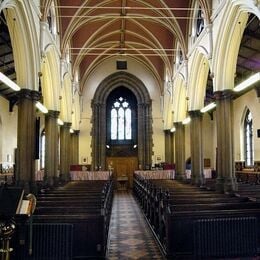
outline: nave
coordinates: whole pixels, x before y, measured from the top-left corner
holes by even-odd
[[[114,196],[110,226],[107,257],[109,260],[126,259],[164,259],[151,232],[137,203],[131,192],[123,191],[117,191]]]
[[[10,244],[14,249],[11,253],[11,260],[66,260],[89,259],[165,259],[210,259],[234,259],[259,260],[260,235],[259,224],[260,216],[258,195],[259,191],[258,185],[240,184],[243,189],[243,193],[231,194],[221,194],[208,187],[198,187],[177,180],[167,179],[145,179],[141,176],[134,175],[134,191],[116,191],[114,183],[111,179],[107,180],[72,181],[52,189],[41,189],[37,195],[37,203],[35,211],[28,221],[17,222],[17,228]],[[2,187],[4,192],[9,190],[10,195],[14,187]],[[154,234],[160,242],[160,249],[153,235]],[[148,226],[146,219],[150,222]]]

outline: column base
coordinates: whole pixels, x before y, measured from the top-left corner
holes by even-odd
[[[199,187],[204,187],[205,185],[205,180],[204,176],[197,176],[196,178],[195,176],[194,183],[193,184]]]
[[[178,180],[186,180],[186,177],[184,173],[176,173],[175,175],[175,179]]]
[[[224,181],[224,192],[230,192],[237,191],[238,189],[238,185],[236,179],[237,178],[225,178]]]
[[[66,182],[70,181],[70,176],[67,174],[60,174],[60,180],[62,183],[66,183]]]
[[[24,193],[27,194],[31,193],[36,194],[38,193],[38,189],[37,185],[35,181],[32,182],[28,181],[20,181],[22,180],[16,182],[16,186],[21,187],[24,189]]]
[[[224,193],[224,178],[220,177],[218,177],[216,181],[216,186],[215,184],[216,191],[223,193]]]

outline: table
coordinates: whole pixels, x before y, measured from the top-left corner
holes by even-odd
[[[107,171],[70,171],[70,176],[71,180],[108,180],[110,177],[112,173],[113,172]]]
[[[145,179],[174,179],[175,175],[175,170],[148,170],[144,171],[139,170],[135,171],[135,174],[144,178]]]
[[[210,178],[212,178],[212,169],[210,168],[204,168],[204,177],[205,179]],[[186,168],[185,175],[186,173],[186,178],[189,179],[191,178],[191,170],[187,169]]]

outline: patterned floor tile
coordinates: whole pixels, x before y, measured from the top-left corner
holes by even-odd
[[[112,212],[109,235],[107,260],[114,260],[116,259],[121,260],[142,259],[140,260],[159,259],[164,259],[154,238],[135,200],[130,192],[121,192],[116,193],[114,198]]]

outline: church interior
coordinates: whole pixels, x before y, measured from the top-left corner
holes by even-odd
[[[42,0],[0,0],[0,257],[4,260],[144,259],[239,259],[255,260],[260,259],[260,12],[260,0]]]

